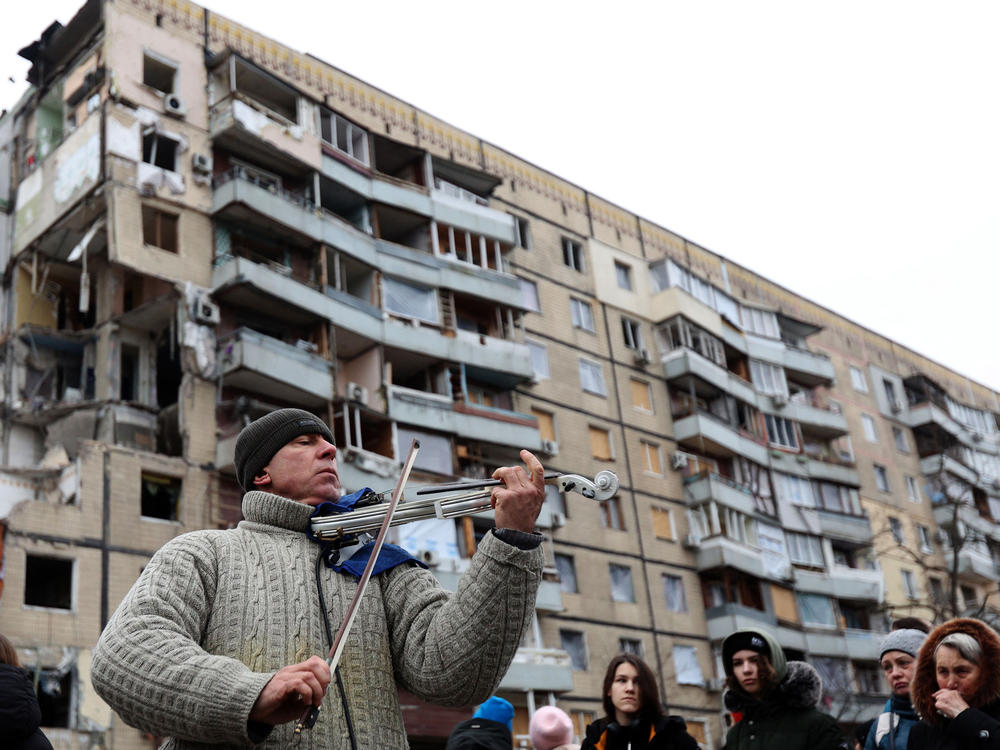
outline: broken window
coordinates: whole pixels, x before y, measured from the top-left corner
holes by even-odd
[[[143,237],[145,244],[152,245],[170,252],[178,253],[178,216],[144,204],[142,208]]]
[[[141,476],[141,517],[172,521],[179,521],[179,504],[182,487],[182,479],[143,472]]]
[[[26,560],[24,599],[24,605],[66,610],[73,610],[73,584],[74,560],[70,559],[28,554]]]
[[[642,641],[638,639],[628,638],[619,638],[619,651],[623,653],[627,653],[635,655],[641,658],[643,657],[643,648]]]
[[[333,112],[323,111],[321,115],[321,127],[323,140],[341,152],[366,165],[369,163],[368,137],[365,130]]]
[[[623,315],[621,320],[622,324],[624,342],[626,347],[633,350],[641,350],[643,342],[641,331],[641,324],[637,321]]]
[[[71,668],[62,673],[57,669],[42,669],[40,673],[37,692],[41,716],[40,726],[56,728],[72,728],[71,719],[72,714],[71,707],[73,700],[73,689],[75,682],[75,672]]]
[[[163,93],[168,94],[174,93],[177,66],[164,58],[149,51],[145,51],[143,57],[143,83]]]
[[[124,401],[134,401],[139,399],[140,361],[140,348],[132,344],[122,343],[120,358],[120,398]]]
[[[150,130],[143,135],[143,161],[168,171],[177,171],[176,159],[179,143],[175,138]]]
[[[585,268],[582,244],[569,238],[563,237],[562,244],[564,264],[570,268],[581,273],[585,272]]]

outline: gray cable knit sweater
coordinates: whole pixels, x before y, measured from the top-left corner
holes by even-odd
[[[235,529],[195,531],[172,539],[154,555],[105,628],[94,652],[91,675],[95,689],[128,724],[172,739],[165,747],[180,749],[212,746],[253,747],[246,720],[259,693],[277,669],[329,651],[318,603],[314,570],[319,547],[304,534],[312,507],[256,490],[243,496],[244,521]],[[340,662],[358,748],[408,748],[396,690],[397,683],[423,699],[446,705],[471,705],[485,700],[495,689],[509,665],[531,616],[543,561],[542,549],[521,550],[487,533],[453,596],[443,590],[429,571],[405,564],[372,577]],[[315,728],[304,733],[300,748],[349,748],[348,734],[337,686],[332,682]],[[324,568],[321,573],[332,627],[335,632],[357,586],[352,577]],[[271,748],[291,746],[295,722],[275,727],[261,746]]]

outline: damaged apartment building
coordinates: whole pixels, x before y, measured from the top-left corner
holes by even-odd
[[[720,747],[727,723],[721,704],[720,640],[737,626],[771,626],[791,658],[807,658],[823,673],[828,705],[845,726],[873,716],[884,699],[876,664],[878,641],[892,615],[940,616],[945,599],[967,612],[992,608],[1000,558],[1000,443],[998,394],[680,237],[342,72],[185,0],[88,0],[65,26],[55,22],[19,52],[31,63],[28,93],[0,119],[0,257],[3,261],[0,474],[1,569],[0,626],[38,678],[45,731],[58,747],[151,748],[158,740],[125,725],[91,690],[89,654],[110,614],[158,546],[186,530],[229,527],[240,520],[240,493],[232,467],[236,435],[245,423],[279,406],[307,408],[331,423],[345,489],[392,487],[412,437],[422,444],[411,486],[485,476],[531,448],[549,469],[591,477],[608,468],[621,479],[617,496],[600,504],[550,488],[539,522],[547,561],[533,624],[498,692],[515,704],[515,744],[526,741],[529,715],[540,704],[556,703],[571,713],[578,733],[600,713],[603,667],[621,649],[638,653],[652,665],[671,713],[683,714],[702,747]],[[427,560],[445,587],[454,587],[491,518],[487,514],[401,525],[394,538]],[[471,710],[429,707],[402,693],[411,747],[435,749]]]

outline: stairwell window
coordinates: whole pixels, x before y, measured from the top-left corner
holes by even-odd
[[[573,327],[581,329],[591,333],[595,332],[594,318],[592,308],[589,302],[574,297],[570,297],[571,318]]]
[[[867,393],[868,391],[868,385],[864,374],[862,370],[851,365],[849,369],[850,377],[854,390]]]
[[[618,287],[625,290],[631,291],[633,287],[632,280],[632,271],[631,266],[616,260],[614,263],[615,275]]]
[[[632,603],[636,602],[631,567],[614,564],[609,564],[609,570],[611,589],[611,600],[617,602]]]
[[[888,475],[886,467],[879,464],[873,464],[873,472],[878,489],[883,492],[891,492]]]
[[[623,341],[627,349],[638,350],[643,348],[643,344],[641,328],[641,324],[637,321],[626,316],[622,316]]]
[[[606,396],[606,388],[603,374],[603,370],[600,363],[580,357],[578,361],[579,363],[579,375],[582,389],[586,392],[602,396]]]
[[[562,245],[564,264],[568,267],[581,273],[585,272],[585,264],[582,243],[563,236],[562,241]]]

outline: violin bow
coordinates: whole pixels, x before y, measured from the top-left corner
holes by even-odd
[[[398,482],[394,490],[384,519],[365,567],[347,611],[334,639],[327,662],[332,674],[336,670],[346,644],[347,637],[360,606],[362,597],[369,582],[397,506],[403,494],[403,490],[416,459],[419,448],[419,441],[413,439]],[[314,726],[322,705],[309,707],[297,724],[294,732],[297,737],[306,729],[310,729]]]

